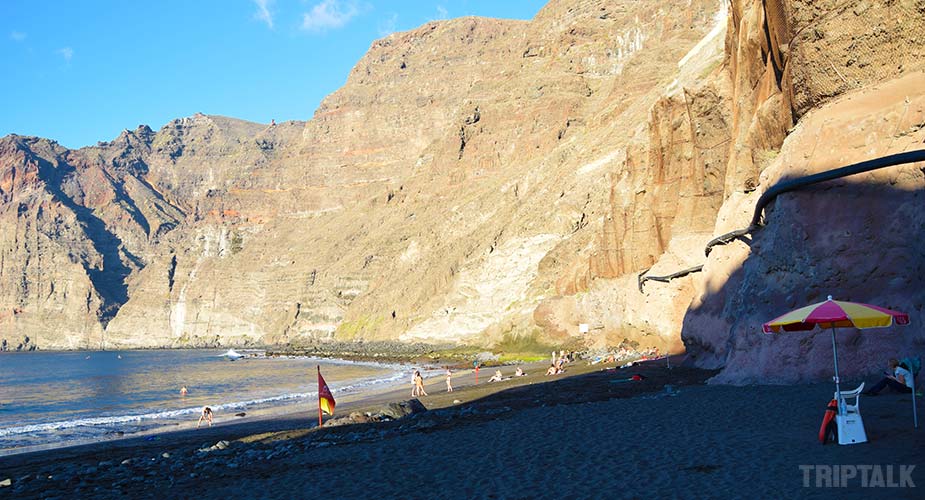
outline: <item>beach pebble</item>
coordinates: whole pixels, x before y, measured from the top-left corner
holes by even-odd
[[[130,465],[132,461],[132,459],[124,459],[120,464],[124,466],[126,465]]]
[[[223,450],[227,448],[230,444],[227,440],[222,440],[218,442],[213,446],[214,449]]]
[[[168,457],[169,459],[171,455],[168,453],[166,452],[162,454],[161,457],[167,459]]]
[[[12,482],[13,481],[9,478],[0,481],[0,487],[6,487],[11,486]]]
[[[453,400],[453,404],[461,404],[462,402],[461,400],[455,399]]]
[[[98,463],[98,467],[101,468],[106,467],[110,467],[112,464],[112,462],[110,461],[102,461]]]

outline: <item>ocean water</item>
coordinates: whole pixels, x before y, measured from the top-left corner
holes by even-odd
[[[230,361],[221,355],[223,350],[154,350],[148,351],[58,352],[0,353],[0,454],[9,454],[19,448],[50,444],[59,445],[122,436],[197,420],[203,406],[211,406],[218,421],[237,413],[264,410],[284,412],[313,409],[317,393],[317,364],[335,396],[353,392],[403,379],[408,375],[393,365],[306,358],[276,358],[256,357]],[[186,396],[179,395],[183,385],[189,390]]]

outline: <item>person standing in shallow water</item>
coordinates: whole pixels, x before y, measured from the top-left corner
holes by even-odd
[[[185,397],[187,395],[188,391],[186,387],[187,386],[182,386],[180,390],[180,395],[181,397]]]
[[[447,392],[453,392],[453,388],[451,382],[452,373],[451,372],[449,368],[447,368],[446,373],[446,378]]]

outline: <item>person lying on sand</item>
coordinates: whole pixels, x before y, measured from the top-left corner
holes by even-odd
[[[489,382],[497,382],[502,381],[503,377],[501,372],[500,370],[496,370],[495,374],[489,379]]]
[[[551,375],[555,375],[559,373],[560,373],[560,369],[555,365],[550,365],[550,366],[547,370],[546,374],[547,376]]]
[[[525,376],[526,375],[523,371],[521,367],[517,367],[515,373],[515,377]]]
[[[199,428],[203,420],[205,418],[208,422],[210,428],[213,423],[213,412],[210,407],[206,406],[203,409],[196,427]]]

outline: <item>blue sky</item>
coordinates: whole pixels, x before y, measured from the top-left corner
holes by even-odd
[[[72,149],[114,139],[122,130],[146,123],[156,130],[172,119],[199,112],[229,116],[260,122],[309,119],[322,99],[344,84],[350,70],[374,40],[392,32],[412,29],[428,21],[470,15],[530,20],[547,1],[541,0],[384,1],[380,0],[263,0],[49,1],[1,0],[0,5],[0,137],[11,133],[49,137]]]

